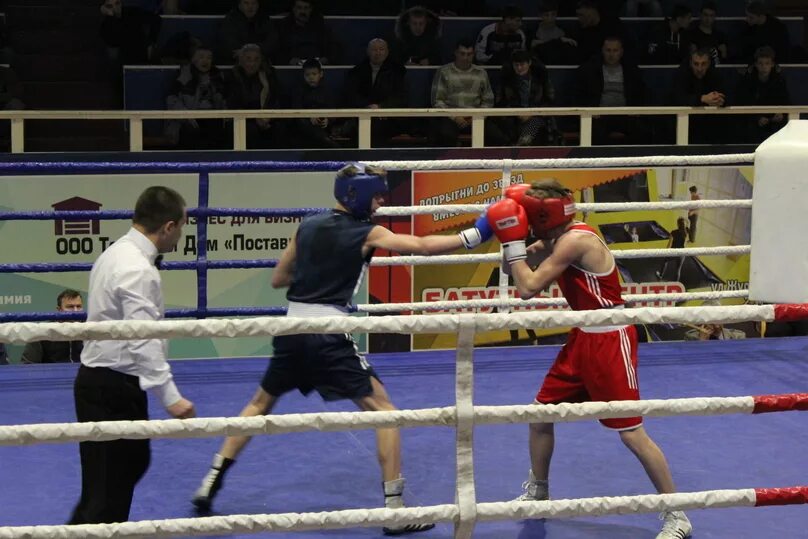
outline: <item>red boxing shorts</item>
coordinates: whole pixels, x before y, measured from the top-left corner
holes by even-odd
[[[637,372],[637,333],[634,326],[624,326],[618,329],[602,332],[597,328],[590,328],[586,331],[579,328],[572,328],[567,341],[548,372],[535,401],[544,404],[554,404],[569,402],[639,400]],[[618,430],[628,430],[638,427],[643,422],[641,417],[599,420],[605,427]]]

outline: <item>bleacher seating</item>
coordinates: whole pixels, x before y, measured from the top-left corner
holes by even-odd
[[[350,17],[328,17],[327,22],[339,44],[339,49],[331,61],[335,64],[353,65],[364,59],[367,43],[374,37],[389,38],[393,32],[395,17],[354,18]],[[215,46],[218,26],[222,17],[212,16],[164,16],[158,44],[160,48],[171,36],[186,31],[199,38],[208,45]],[[490,18],[463,18],[449,17],[443,19],[443,56],[446,61],[450,61],[455,43],[461,38],[475,39],[480,29],[496,19]],[[624,23],[637,40],[643,42],[650,26],[656,22],[646,19],[625,19]],[[803,43],[804,26],[802,18],[790,17],[783,19],[787,26],[792,44],[797,45]],[[743,19],[718,19],[717,27],[731,37],[739,33],[746,24]],[[530,36],[534,35],[537,22],[535,18],[525,20],[525,31]],[[569,30],[574,24],[574,18],[559,19],[559,26]]]
[[[177,66],[143,67],[128,66],[125,70],[124,80],[125,88],[125,109],[130,110],[160,110],[165,108],[165,99],[177,71]],[[642,70],[648,90],[649,105],[664,105],[676,67],[675,66],[643,66]],[[409,93],[409,106],[414,107],[430,107],[430,88],[436,67],[410,67],[407,73]],[[549,73],[558,97],[557,106],[573,106],[575,67],[549,67]],[[808,88],[808,66],[786,66],[783,71],[788,81],[794,105],[808,105],[808,92],[796,91],[801,88]],[[345,66],[327,67],[324,82],[335,95],[340,95],[345,75],[350,68]],[[280,81],[286,91],[294,90],[302,80],[301,68],[281,65],[277,70]],[[728,65],[719,67],[729,93],[729,101],[732,102],[732,93],[744,66]],[[496,87],[499,77],[499,68],[487,68],[492,84]]]

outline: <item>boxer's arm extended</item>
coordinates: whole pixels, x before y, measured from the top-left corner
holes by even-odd
[[[391,250],[400,254],[434,255],[453,251],[464,246],[462,240],[457,234],[443,235],[417,236],[405,234],[397,234],[382,226],[376,226],[368,235],[366,242],[367,247]]]
[[[557,242],[548,257],[541,262],[536,270],[532,270],[525,260],[517,260],[510,264],[510,270],[519,294],[522,299],[529,299],[546,288],[560,276],[566,268],[580,258],[580,243],[574,238],[563,238]]]
[[[273,288],[284,288],[289,286],[292,282],[294,271],[296,256],[296,235],[283,252],[276,266],[273,271],[271,279],[271,284]]]

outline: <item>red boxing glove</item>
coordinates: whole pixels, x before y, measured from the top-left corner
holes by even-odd
[[[505,189],[505,198],[511,199],[521,204],[521,201],[527,191],[531,189],[531,184],[523,183],[521,184],[513,184],[509,186]]]
[[[525,240],[528,234],[528,222],[524,208],[514,200],[506,198],[491,205],[487,211],[487,220],[493,231],[503,245],[503,253],[506,259],[510,263],[527,258]]]

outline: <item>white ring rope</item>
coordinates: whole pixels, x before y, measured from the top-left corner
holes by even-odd
[[[738,154],[699,155],[622,157],[523,159],[508,160],[514,170],[561,168],[571,169],[578,168],[609,168],[613,167],[628,168],[674,167],[679,168],[691,166],[754,164],[754,153]],[[460,169],[479,170],[502,169],[505,165],[505,159],[443,159],[442,160],[380,161],[367,161],[366,164],[383,168],[387,170],[456,170]]]
[[[312,530],[328,528],[377,527],[393,522],[399,525],[434,522],[458,521],[460,516],[458,505],[440,505],[391,509],[353,509],[330,512],[219,516],[70,526],[25,526],[0,528],[0,539],[103,539],[129,537],[173,537],[193,535],[256,533],[265,531]],[[524,519],[529,518],[559,518],[592,515],[654,513],[669,510],[708,509],[739,507],[753,507],[759,504],[758,489],[746,488],[663,494],[652,494],[526,502],[521,501],[476,503],[476,518],[483,521]],[[785,488],[773,490],[789,491],[793,489]],[[788,503],[800,503],[791,499]],[[802,490],[806,487],[795,487]]]
[[[392,427],[452,426],[457,423],[456,406],[383,412],[331,412],[273,415],[246,417],[150,420],[18,425],[0,426],[0,446],[89,441],[99,442],[118,439],[197,438],[216,436],[278,434],[314,431],[325,432]],[[545,405],[475,406],[469,409],[474,424],[498,424],[563,422],[640,416],[661,417],[741,414],[753,412],[755,405],[754,396],[738,397],[703,397],[657,400],[568,403]]]
[[[408,311],[431,311],[474,308],[472,309],[492,308],[527,309],[539,306],[547,307],[568,306],[567,301],[562,297],[556,298],[534,298],[527,300],[513,298],[505,300],[495,299],[486,299],[398,303],[374,304],[356,304],[357,312],[378,313]],[[748,289],[734,290],[649,294],[623,294],[623,298],[628,304],[639,303],[674,303],[695,300],[743,299],[748,297]]]
[[[56,322],[20,322],[0,324],[0,341],[15,344],[44,340],[121,340],[188,337],[260,337],[295,334],[328,333],[332,334],[362,332],[375,333],[458,333],[465,318],[473,317],[476,332],[522,329],[639,324],[681,323],[696,324],[775,320],[775,305],[736,305],[732,306],[667,307],[640,307],[628,309],[605,309],[586,311],[529,312],[504,314],[449,314],[361,317],[345,316],[308,318],[288,317],[259,317],[234,319],[174,320],[141,320],[86,322],[79,324],[67,324]]]
[[[727,246],[651,249],[635,249],[615,250],[611,251],[615,259],[664,258],[662,257],[743,255],[751,253],[751,245],[737,245],[735,246]],[[399,256],[373,257],[370,264],[372,266],[425,265],[453,265],[471,263],[499,263],[502,259],[500,252],[495,253],[442,255],[430,256],[413,255]]]
[[[647,202],[607,203],[576,203],[575,207],[578,211],[585,212],[668,210],[735,208],[747,209],[752,207],[752,199],[714,199],[707,200],[669,201]],[[483,204],[450,204],[445,205],[393,206],[380,208],[373,214],[380,216],[396,216],[427,215],[445,213],[457,214],[478,213],[486,209],[487,205]]]

